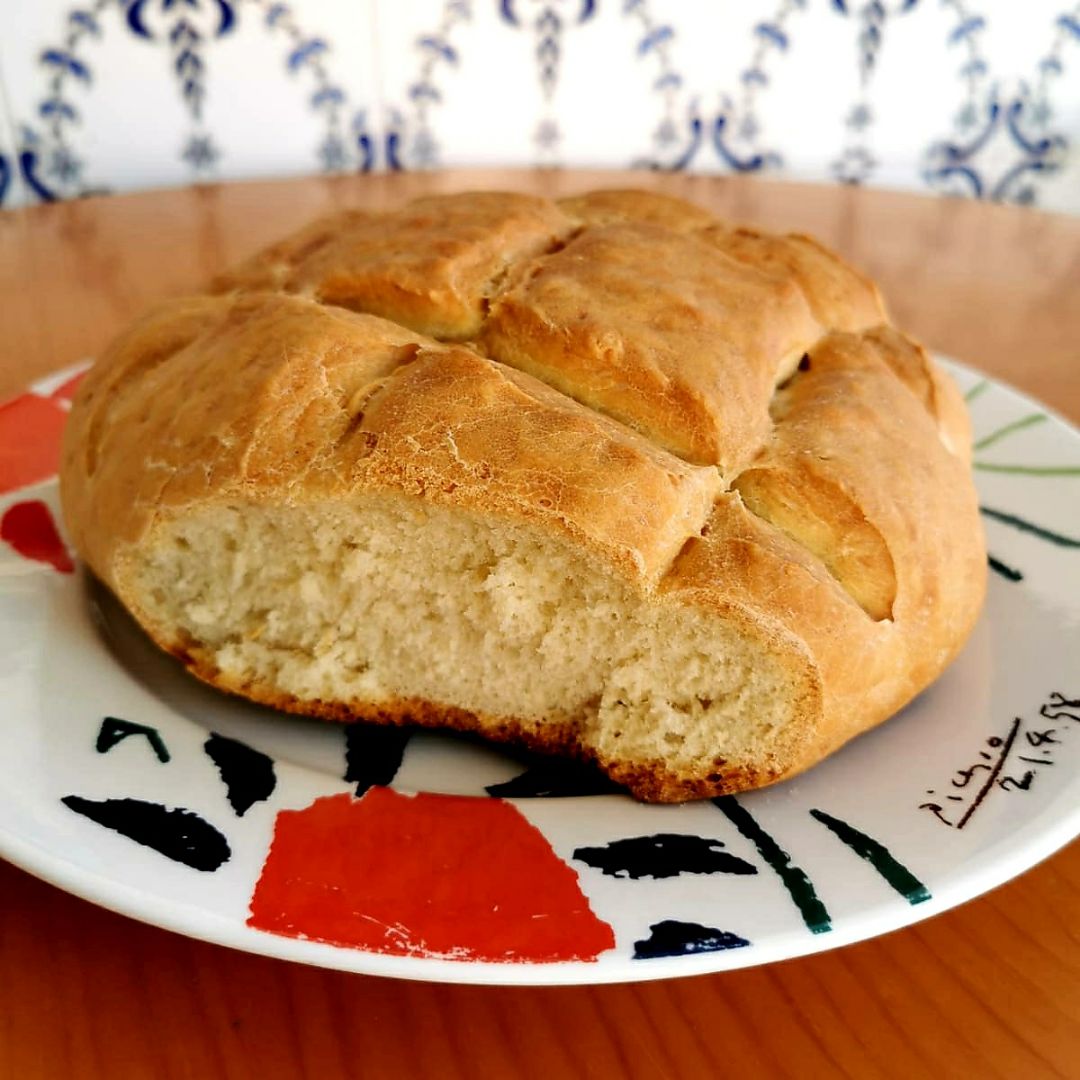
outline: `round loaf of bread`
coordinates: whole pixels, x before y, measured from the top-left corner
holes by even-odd
[[[71,411],[60,480],[65,519],[76,549],[154,639],[208,684],[277,708],[329,719],[453,728],[590,760],[642,800],[677,801],[755,788],[801,771],[896,711],[940,674],[969,635],[985,594],[986,558],[969,462],[970,428],[961,396],[920,347],[889,324],[875,286],[812,239],[732,227],[694,206],[656,194],[620,190],[553,202],[520,194],[474,193],[422,199],[386,215],[351,210],[320,221],[223,275],[206,294],[161,304],[121,334],[84,381]]]

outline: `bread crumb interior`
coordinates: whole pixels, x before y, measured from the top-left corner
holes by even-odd
[[[552,724],[569,727],[601,763],[613,760],[664,761],[668,768],[706,776],[720,766],[763,761],[790,730],[790,704],[802,691],[799,672],[741,619],[711,614],[671,599],[645,604],[633,587],[565,543],[535,530],[385,494],[344,506],[202,506],[162,522],[129,570],[135,577],[126,593],[142,597],[151,624],[174,627],[220,670],[222,684],[249,694],[260,686],[293,695],[301,702],[386,703],[417,698],[492,717],[517,718],[525,731]]]

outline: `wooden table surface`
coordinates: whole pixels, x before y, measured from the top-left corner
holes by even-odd
[[[964,907],[904,931],[837,951],[758,969],[657,983],[589,988],[493,988],[426,985],[321,971],[199,943],[104,912],[0,863],[0,1076],[86,1078],[428,1076],[745,1077],[1080,1077],[1080,845],[1075,844],[1018,880]],[[92,354],[150,300],[194,289],[220,267],[325,210],[346,205],[384,206],[414,194],[474,187],[507,187],[563,194],[603,185],[657,185],[744,221],[815,233],[877,277],[897,323],[938,349],[1004,378],[1080,422],[1080,222],[1023,209],[837,187],[810,187],[724,178],[537,172],[489,172],[322,179],[206,187],[82,201],[0,214],[0,398],[46,372]]]

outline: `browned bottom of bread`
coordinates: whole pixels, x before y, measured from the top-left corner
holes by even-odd
[[[477,735],[490,742],[520,747],[543,754],[601,766],[595,754],[581,742],[580,725],[567,721],[529,721],[514,717],[494,717],[418,699],[390,701],[377,705],[361,701],[344,702],[301,699],[256,685],[230,686],[223,683],[217,667],[178,645],[165,649],[185,666],[189,673],[208,685],[278,711],[336,723],[367,722],[384,726],[415,727]],[[678,803],[764,787],[780,778],[780,772],[769,772],[715,758],[712,772],[696,777],[677,774],[661,759],[634,762],[611,761],[601,771],[643,802]]]

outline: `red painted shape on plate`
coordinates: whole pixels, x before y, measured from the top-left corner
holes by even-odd
[[[274,933],[382,953],[471,960],[513,962],[590,961],[615,945],[613,930],[593,913],[580,888],[576,873],[554,853],[545,837],[510,803],[497,799],[424,793],[412,796],[376,786],[358,800],[348,793],[321,798],[301,811],[283,811],[277,816],[273,842],[251,900],[249,926]]]
[[[24,394],[0,406],[0,492],[11,491],[49,478],[57,473],[60,460],[61,439],[67,413],[56,401],[33,394]]]
[[[88,368],[74,375],[51,392],[50,399],[71,402],[80,383],[89,372]]]
[[[16,503],[9,507],[0,519],[0,539],[7,542],[21,555],[29,559],[48,564],[63,573],[73,573],[74,565],[64,543],[59,534],[48,506],[40,500],[29,500]]]

